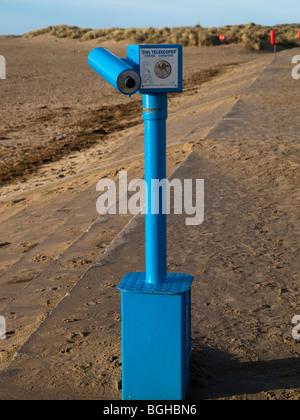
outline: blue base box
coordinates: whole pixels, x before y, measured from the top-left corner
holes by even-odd
[[[146,273],[132,273],[126,275],[118,287],[122,294],[122,368],[123,400],[185,400],[189,379],[189,364],[191,353],[191,288],[193,277],[185,274],[168,274],[165,284],[153,285],[145,283]]]

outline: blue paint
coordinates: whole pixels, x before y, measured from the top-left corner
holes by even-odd
[[[148,294],[171,295],[176,295],[183,294],[189,291],[191,287],[193,280],[193,276],[186,274],[168,273],[165,283],[151,284],[146,281],[146,273],[137,272],[135,273],[130,273],[125,276],[120,284],[119,283],[118,289],[122,291],[134,293]]]
[[[191,352],[190,313],[191,291],[177,295],[155,294],[141,294],[122,292],[122,366],[123,400],[185,400],[189,379],[189,364]]]
[[[102,48],[98,48],[92,51],[89,57],[90,66],[123,94],[132,94],[136,92],[143,94],[143,113],[145,128],[145,179],[147,184],[146,209],[145,223],[146,227],[146,273],[128,273],[117,288],[121,290],[122,304],[122,368],[123,400],[185,400],[189,379],[189,364],[191,352],[191,288],[193,277],[186,274],[167,274],[167,220],[162,208],[162,189],[157,193],[152,187],[152,180],[162,181],[166,179],[166,122],[168,115],[168,92],[182,92],[182,45],[137,45],[128,47],[126,59],[120,59]]]
[[[162,283],[166,281],[167,273],[167,241],[166,237],[167,222],[166,215],[162,213],[162,194],[161,189],[157,195],[152,187],[152,180],[156,180],[160,181],[166,178],[166,130],[167,108],[168,102],[166,94],[143,95],[143,113],[145,124],[145,178],[148,194],[146,198],[146,214],[145,218],[146,234],[146,282],[153,284]],[[159,203],[155,202],[159,197]],[[155,209],[159,213],[155,214]]]

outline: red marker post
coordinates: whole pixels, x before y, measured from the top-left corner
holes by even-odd
[[[300,44],[300,30],[298,31],[298,39],[299,39],[299,44]],[[299,46],[300,46],[300,45]]]
[[[276,38],[275,31],[273,30],[271,30],[271,43],[273,47],[274,45],[274,50],[275,58],[276,60]]]
[[[224,42],[226,38],[224,34],[221,34],[219,37],[220,41]]]

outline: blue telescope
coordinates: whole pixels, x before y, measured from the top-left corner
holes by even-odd
[[[194,278],[187,274],[167,273],[167,220],[162,208],[162,193],[160,192],[159,212],[149,212],[155,199],[151,186],[153,180],[161,181],[166,179],[166,122],[168,115],[168,92],[182,92],[182,45],[135,45],[127,47],[127,59],[120,59],[105,49],[99,47],[89,54],[89,65],[121,93],[130,96],[135,93],[143,93],[143,115],[145,123],[145,180],[147,184],[146,208],[148,211],[145,216],[146,234],[146,273],[128,273],[118,287],[122,297],[122,384],[123,400],[185,400],[189,379],[189,365],[191,353],[191,286]]]
[[[120,59],[107,50],[103,48],[95,48],[90,54],[88,58],[89,65],[101,76],[106,80],[120,92],[127,95],[131,95],[137,92],[139,88],[141,83],[141,79],[139,73],[136,71],[125,62],[125,60]]]

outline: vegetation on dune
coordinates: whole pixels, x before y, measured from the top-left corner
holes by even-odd
[[[71,38],[86,41],[97,39],[101,42],[107,40],[120,41],[124,41],[135,44],[182,44],[185,46],[216,46],[222,43],[219,39],[219,34],[225,34],[226,37],[225,44],[239,44],[257,50],[270,49],[270,33],[271,27],[257,25],[251,23],[246,25],[227,26],[218,28],[214,27],[208,28],[204,28],[199,25],[194,27],[154,28],[134,28],[124,29],[120,28],[98,29],[81,28],[74,26],[61,25],[53,26],[29,32],[24,35],[24,38],[30,38],[42,35],[47,34],[60,38]],[[276,30],[277,44],[283,48],[292,48],[298,46],[298,31],[300,28],[300,24],[295,24],[289,25],[283,24],[272,27]]]

